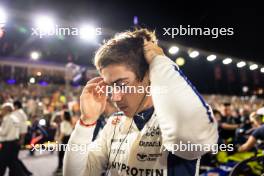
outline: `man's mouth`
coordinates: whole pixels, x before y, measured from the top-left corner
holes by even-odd
[[[128,106],[119,106],[119,108],[122,112],[123,111],[127,110]]]

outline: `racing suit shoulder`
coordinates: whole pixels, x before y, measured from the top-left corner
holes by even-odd
[[[155,57],[150,65],[151,94],[158,122],[159,123],[162,135],[162,144],[170,151],[172,150],[171,146],[182,143],[187,144],[189,143],[194,144],[207,144],[212,145],[217,143],[218,136],[216,119],[215,121],[212,111],[209,105],[205,101],[192,84],[174,62],[165,56],[160,55]],[[185,159],[196,159],[205,153],[205,151],[190,151],[182,152],[174,151],[174,154]],[[160,88],[166,89],[161,92],[155,92],[156,88],[162,89]]]

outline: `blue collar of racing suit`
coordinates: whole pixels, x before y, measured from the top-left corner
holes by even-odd
[[[154,111],[154,107],[153,106],[147,109],[142,111],[134,116],[133,119],[137,127],[140,131],[142,130],[144,126],[150,119],[151,118]]]

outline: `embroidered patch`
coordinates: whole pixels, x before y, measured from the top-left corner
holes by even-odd
[[[112,125],[118,125],[116,124],[120,123],[121,119],[120,121],[121,117],[119,116],[118,116],[112,119]]]

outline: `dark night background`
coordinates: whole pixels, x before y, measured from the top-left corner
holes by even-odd
[[[85,66],[91,65],[91,61],[95,51],[98,46],[80,42],[79,39],[67,38],[63,40],[55,39],[46,39],[30,40],[30,26],[35,13],[42,12],[54,15],[58,24],[77,25],[82,21],[92,22],[98,27],[102,28],[103,34],[98,41],[111,37],[114,33],[133,28],[133,17],[137,15],[140,26],[156,30],[159,40],[171,43],[171,45],[178,44],[222,55],[247,61],[255,61],[256,63],[264,65],[263,54],[263,32],[264,14],[262,9],[254,8],[226,8],[192,7],[180,5],[163,1],[157,1],[150,3],[150,1],[120,1],[120,2],[76,0],[77,1],[53,1],[49,0],[41,1],[31,0],[17,1],[3,1],[2,4],[11,11],[10,21],[7,25],[6,34],[0,41],[1,48],[8,44],[8,49],[0,54],[5,57],[14,57],[24,59],[28,58],[28,53],[34,49],[39,49],[43,52],[42,59],[46,61],[65,63],[69,61]],[[178,56],[171,56],[174,61],[176,57],[181,56],[185,58],[186,64],[181,68],[202,93],[212,93],[241,94],[241,87],[245,86],[249,86],[252,91],[263,87],[264,78],[263,74],[258,71],[251,71],[248,69],[238,70],[235,65],[235,62],[227,66],[222,64],[220,59],[210,63],[205,60],[206,56],[200,56],[195,60],[188,58],[187,53],[179,52]],[[209,36],[178,36],[173,39],[168,36],[163,36],[163,27],[179,27],[179,25],[195,27],[206,27],[213,28],[215,27],[234,28],[234,36],[220,36],[214,39]],[[215,72],[216,69],[220,69],[220,79],[216,79]],[[27,32],[22,33],[17,29],[22,28],[27,29]],[[164,48],[165,52],[169,48]]]

